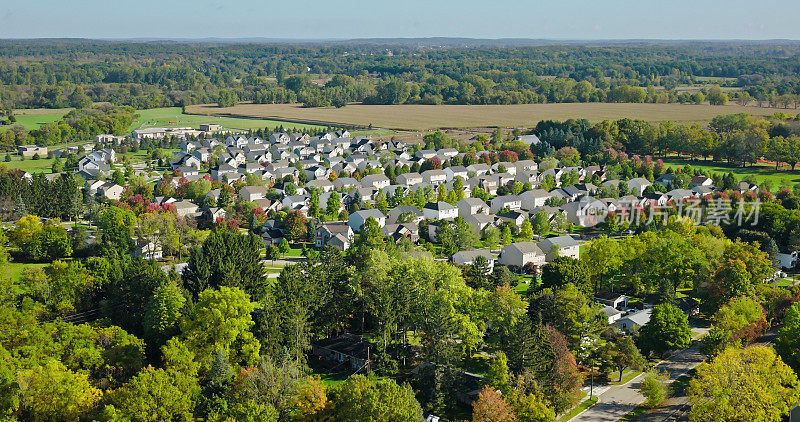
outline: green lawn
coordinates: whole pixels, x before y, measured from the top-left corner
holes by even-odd
[[[800,170],[791,171],[788,167],[782,166],[779,171],[775,171],[775,166],[765,163],[760,163],[753,166],[743,167],[729,166],[725,163],[699,160],[678,159],[674,158],[663,159],[665,166],[680,167],[689,164],[696,169],[701,169],[705,171],[724,173],[732,172],[740,180],[746,176],[753,176],[759,184],[767,179],[773,183],[774,189],[778,189],[783,185],[790,187],[797,183],[800,183]]]
[[[22,161],[19,160],[20,157],[16,155],[11,155],[12,161],[8,162],[3,161],[2,164],[11,169],[19,169],[33,174],[38,172],[43,173],[51,173],[51,169],[54,159],[46,159],[44,158],[35,160],[29,159]]]
[[[137,110],[139,116],[130,127],[131,130],[136,129],[144,125],[144,127],[165,127],[188,126],[196,128],[202,123],[220,124],[227,129],[254,130],[267,127],[272,128],[282,125],[286,128],[305,129],[309,131],[319,130],[324,128],[323,126],[293,123],[276,120],[205,116],[201,115],[194,115],[182,114],[181,107],[169,107],[165,108],[161,108]]]
[[[18,283],[20,280],[22,272],[26,267],[43,268],[48,264],[38,263],[30,263],[10,262],[6,268],[6,276],[10,278],[12,282]]]
[[[59,120],[72,109],[68,108],[62,109],[24,109],[14,110],[14,115],[17,121],[14,123],[22,125],[28,130],[38,129],[42,124]]]
[[[783,279],[779,279],[772,283],[775,286],[788,288],[793,286],[796,282],[792,279],[785,278]]]

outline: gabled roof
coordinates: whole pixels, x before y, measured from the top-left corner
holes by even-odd
[[[529,242],[519,242],[513,243],[504,247],[501,251],[511,250],[515,250],[522,254],[528,254],[532,253],[542,255],[546,254],[545,253],[536,242],[527,241]]]
[[[455,206],[448,203],[446,202],[440,201],[438,202],[429,202],[425,204],[424,209],[427,209],[439,211],[456,209],[456,207]]]

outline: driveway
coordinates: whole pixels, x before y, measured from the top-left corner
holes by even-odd
[[[597,404],[583,413],[571,419],[571,421],[610,422],[617,421],[643,402],[645,398],[637,391],[643,375],[639,375],[626,384],[618,386],[611,386],[599,395],[599,400]],[[687,373],[706,358],[698,349],[699,345],[696,341],[691,347],[676,353],[656,366],[658,370],[668,373],[670,382],[674,381],[681,376]]]

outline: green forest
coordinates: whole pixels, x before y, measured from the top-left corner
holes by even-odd
[[[137,109],[219,102],[221,106],[244,100],[260,103],[302,103],[308,106],[342,106],[355,101],[376,104],[505,104],[583,102],[667,102],[723,104],[730,101],[787,107],[797,105],[800,46],[796,43],[681,42],[607,43],[493,47],[427,47],[418,45],[357,42],[287,44],[172,42],[124,42],[73,40],[4,40],[0,44],[0,102],[6,109],[81,107],[89,101],[128,105]],[[691,85],[693,90],[679,89]]]

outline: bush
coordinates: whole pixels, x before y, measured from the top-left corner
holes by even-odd
[[[666,383],[668,376],[655,370],[647,373],[643,378],[639,388],[640,393],[645,397],[645,401],[641,405],[648,408],[654,408],[661,404],[668,397],[668,391]]]

